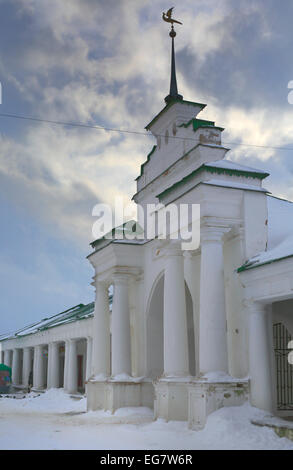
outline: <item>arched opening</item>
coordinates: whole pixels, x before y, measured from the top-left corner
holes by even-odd
[[[151,294],[148,311],[147,320],[147,364],[148,376],[155,379],[161,376],[164,370],[164,322],[163,318],[164,306],[164,274],[161,274],[155,283]],[[195,334],[193,314],[193,304],[191,295],[188,287],[185,281],[186,306],[188,342],[189,368],[190,375],[194,376],[196,371],[195,356]]]
[[[189,363],[189,369],[190,375],[195,376],[196,372],[195,355],[195,330],[194,325],[193,306],[192,297],[186,282],[185,283],[186,306],[187,322],[188,343]]]
[[[164,366],[164,346],[163,319],[164,297],[164,275],[161,275],[155,284],[151,296],[147,319],[147,364],[148,376],[154,379],[161,376],[163,374]]]

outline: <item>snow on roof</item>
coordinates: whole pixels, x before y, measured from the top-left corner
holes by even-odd
[[[69,323],[83,319],[93,316],[94,306],[94,302],[86,305],[82,304],[77,305],[65,311],[30,325],[19,330],[12,334],[0,335],[0,341],[13,338],[20,337],[32,334],[63,324]]]
[[[243,267],[243,269],[258,266],[263,264],[293,256],[293,202],[267,195],[268,213],[268,244],[267,251],[262,252],[250,259]]]
[[[267,193],[268,191],[264,188],[257,186],[243,183],[233,182],[226,180],[212,179],[207,181],[203,181],[202,184],[205,184],[215,186],[219,186],[232,188],[239,189],[249,190],[263,192]]]
[[[255,173],[267,175],[269,174],[265,171],[261,170],[247,166],[238,164],[232,161],[227,159],[223,159],[218,161],[206,163],[205,164],[206,167],[217,167],[221,168],[234,170],[239,171]]]

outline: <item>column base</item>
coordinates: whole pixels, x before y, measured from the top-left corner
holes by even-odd
[[[88,381],[87,386],[87,410],[95,411],[96,410],[108,410],[114,413],[117,409],[125,407],[137,407],[144,406],[153,408],[153,386],[152,381],[146,379],[139,381],[119,381],[110,379],[103,381],[97,381],[93,379]]]
[[[206,423],[208,415],[222,407],[235,406],[241,406],[244,402],[248,400],[248,380],[240,379],[238,380],[231,377],[231,381],[221,382],[208,382],[203,379],[196,380],[188,385],[188,422],[189,428],[197,430],[203,429]]]
[[[188,385],[191,379],[192,378],[188,377],[177,380],[176,378],[172,379],[162,378],[154,383],[155,392],[154,409],[154,415],[155,419],[162,418],[166,420],[187,421],[188,417]]]

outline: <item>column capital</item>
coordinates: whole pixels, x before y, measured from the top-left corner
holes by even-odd
[[[204,243],[215,242],[222,243],[223,236],[230,231],[230,227],[218,225],[214,225],[206,224],[201,227],[200,240],[201,244]]]
[[[242,301],[245,308],[249,314],[258,314],[260,315],[268,313],[267,308],[267,304],[251,299],[246,299]]]
[[[168,257],[179,256],[183,256],[183,252],[184,253],[181,246],[181,241],[179,241],[175,240],[177,241],[172,241],[170,242],[166,245],[165,246],[162,251],[163,251],[164,256],[168,258]]]
[[[68,341],[69,343],[73,343],[77,342],[79,338],[69,338]]]
[[[100,286],[107,288],[113,283],[114,278],[116,275],[127,276],[134,278],[140,277],[143,273],[142,269],[138,267],[134,266],[130,266],[124,265],[126,266],[114,266],[103,273],[97,275],[93,277],[93,281],[92,284],[96,289]]]
[[[99,276],[95,276],[94,278],[94,282],[92,283],[96,289],[100,288],[104,288],[107,289],[110,285],[111,283],[109,279],[104,277]]]
[[[118,284],[127,284],[127,286],[131,277],[131,275],[127,273],[114,273],[112,276],[112,280],[114,284],[114,286]]]

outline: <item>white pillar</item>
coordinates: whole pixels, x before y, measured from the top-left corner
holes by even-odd
[[[9,367],[13,368],[12,367],[13,354],[13,350],[10,350],[9,353],[8,358],[9,356],[9,365],[8,363]]]
[[[129,276],[126,274],[113,274],[114,292],[112,312],[112,376],[126,375],[131,376],[131,354],[130,331],[129,302]]]
[[[34,369],[34,387],[39,388],[44,388],[45,386],[45,363],[44,350],[44,346],[42,345],[37,345],[35,348],[35,364],[36,362]]]
[[[226,310],[225,301],[224,267],[223,252],[223,236],[228,230],[227,228],[217,227],[203,227],[201,230],[201,261],[200,284],[200,335],[199,339],[200,361],[200,372],[205,373],[219,371],[228,373],[227,336]]]
[[[110,322],[109,301],[107,285],[102,282],[96,281],[96,296],[94,316],[94,325],[92,350],[92,374],[101,378],[110,376]]]
[[[195,376],[199,375],[199,299],[200,297],[199,282],[194,282],[194,280],[200,278],[200,254],[190,250],[184,252],[184,273],[186,282],[189,288],[192,299],[193,317],[194,343],[194,347],[193,358],[195,366],[194,367]],[[191,367],[190,363],[189,365],[190,369]]]
[[[33,358],[34,356],[33,365],[33,387],[36,388],[37,386],[37,375],[38,361],[38,357],[39,353],[38,348],[37,346],[34,347]]]
[[[185,295],[184,264],[183,253],[180,248],[170,246],[166,251],[164,286],[164,376],[177,377],[189,376],[188,340],[187,331],[186,302]]]
[[[64,390],[67,390],[68,378],[69,357],[69,352],[70,344],[69,340],[66,340],[65,343],[65,349],[64,368],[64,377],[63,384]]]
[[[6,366],[8,366],[8,350],[5,350],[4,353],[4,357],[3,361]]]
[[[11,367],[12,363],[11,357],[12,355],[12,351],[10,350],[5,350],[4,353],[4,364],[9,367]]]
[[[51,388],[50,383],[51,385],[51,362],[52,358],[51,351],[51,347],[52,343],[49,343],[48,346],[48,354],[47,371],[47,389]]]
[[[249,312],[249,362],[250,390],[251,404],[256,407],[272,412],[274,407],[274,403],[273,381],[272,372],[274,368],[271,363],[271,352],[270,329],[273,326],[269,324],[270,318],[266,305],[255,302],[247,305]]]
[[[22,381],[23,385],[27,386],[29,382],[29,376],[31,371],[32,363],[32,349],[28,347],[23,349],[23,368]]]
[[[93,341],[92,337],[87,337],[87,344],[86,363],[86,375],[85,377],[86,381],[89,379],[92,374],[92,351]]]
[[[20,384],[20,356],[21,350],[17,348],[16,348],[14,349],[13,350],[12,369],[12,383],[18,385]]]
[[[58,388],[60,384],[59,383],[60,366],[59,351],[59,343],[55,342],[49,344],[48,370],[48,387],[46,388]]]
[[[76,393],[77,391],[78,386],[77,381],[78,378],[77,373],[77,340],[72,338],[69,342],[69,347],[68,368],[67,387],[67,391],[70,393]]]

